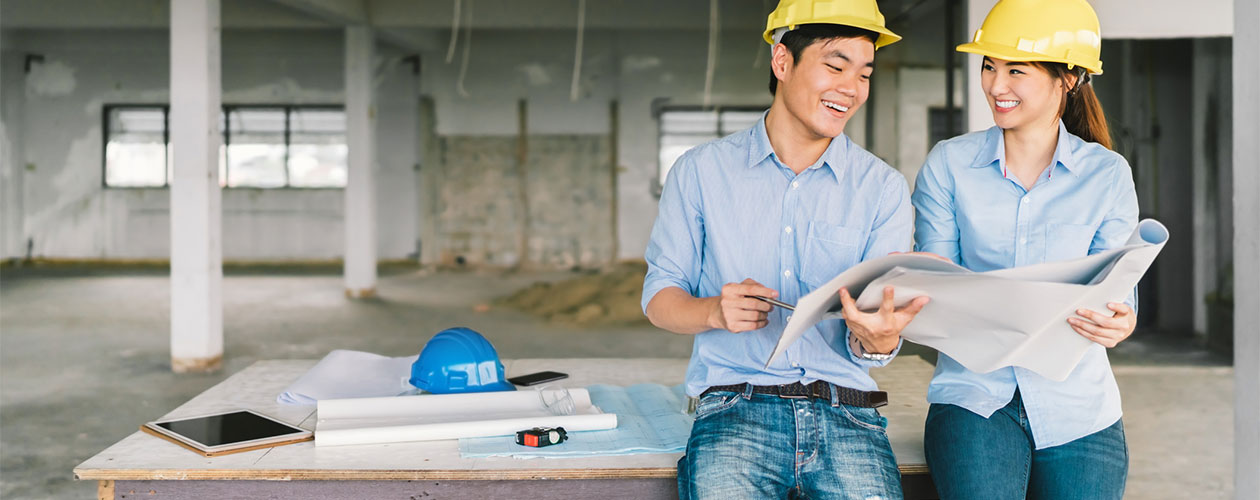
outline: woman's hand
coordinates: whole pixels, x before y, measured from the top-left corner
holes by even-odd
[[[1092,341],[1102,345],[1108,348],[1112,348],[1132,334],[1136,326],[1136,314],[1127,304],[1112,302],[1107,304],[1108,308],[1115,312],[1111,316],[1083,308],[1076,311],[1079,316],[1070,317],[1067,321],[1077,333]]]

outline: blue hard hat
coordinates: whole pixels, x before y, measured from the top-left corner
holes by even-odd
[[[505,380],[504,367],[491,343],[479,333],[468,328],[459,327],[445,330],[432,337],[425,345],[417,360],[413,363],[410,384],[428,392],[437,394],[483,392],[515,390],[514,386]]]

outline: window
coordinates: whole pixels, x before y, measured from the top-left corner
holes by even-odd
[[[225,106],[220,121],[223,142],[220,152],[220,184],[230,188],[339,188],[345,186],[347,177],[346,121],[344,111],[335,106]],[[105,106],[105,185],[111,187],[163,187],[169,185],[171,167],[169,149],[169,107],[160,105],[128,106]]]
[[[660,115],[660,127],[657,188],[663,185],[672,166],[687,150],[704,143],[753,126],[762,116],[764,109],[754,108],[724,108],[708,110],[693,108],[665,108]]]
[[[167,108],[163,106],[111,106],[104,109],[104,128],[107,139],[104,149],[105,163],[105,185],[119,187],[161,187],[167,185],[170,171],[167,130]]]
[[[928,147],[929,151],[939,142],[953,137],[963,131],[963,123],[962,110],[957,107],[953,108],[953,122],[952,127],[947,127],[948,119],[947,107],[932,107],[928,109],[929,115],[929,138]]]

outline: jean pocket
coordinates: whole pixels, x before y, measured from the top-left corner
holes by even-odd
[[[822,221],[811,221],[808,228],[806,245],[804,251],[803,267],[800,276],[802,281],[814,288],[819,287],[858,262],[865,247],[867,234],[862,230],[830,224]]]
[[[867,408],[857,407],[841,404],[839,409],[849,421],[861,427],[882,433],[886,433],[887,419],[879,414],[877,410],[873,408]]]
[[[697,405],[695,413],[695,419],[699,420],[721,412],[734,406],[742,397],[741,393],[718,391],[706,395],[700,399]]]

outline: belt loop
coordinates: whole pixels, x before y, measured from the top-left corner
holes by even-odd
[[[745,383],[745,388],[742,397],[747,400],[750,400],[753,393],[754,386],[750,383]]]
[[[830,392],[831,406],[834,408],[838,408],[840,404],[839,398],[840,398],[839,392],[839,387],[831,383],[827,382]]]

